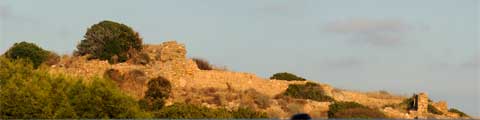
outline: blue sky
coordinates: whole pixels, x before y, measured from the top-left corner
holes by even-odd
[[[0,0],[0,54],[15,42],[24,41],[34,42],[45,48],[63,54],[70,54],[81,39],[89,26],[103,20],[111,20],[127,24],[140,33],[146,43],[156,44],[169,40],[176,40],[186,44],[189,56],[204,58],[215,64],[224,65],[233,71],[251,72],[263,77],[268,77],[273,73],[286,71],[294,73],[309,79],[330,84],[336,87],[363,91],[384,90],[399,94],[410,95],[415,92],[427,92],[433,100],[447,100],[450,107],[458,108],[476,116],[480,116],[479,68],[480,64],[479,41],[479,1],[473,0],[360,0],[356,1],[348,0],[252,0],[230,1],[219,0],[151,1],[86,0],[78,1],[52,0]]]

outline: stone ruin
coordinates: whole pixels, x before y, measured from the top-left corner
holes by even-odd
[[[414,110],[416,110],[418,116],[422,116],[428,112],[428,95],[425,93],[421,93],[414,95],[413,106]]]
[[[180,44],[175,41],[168,41],[158,45],[149,45],[144,47],[144,51],[156,62],[152,64],[152,69],[153,69],[152,73],[157,73],[156,75],[162,76],[168,79],[172,82],[174,86],[182,87],[186,84],[186,80],[190,79],[195,72],[199,70],[195,63],[190,59],[185,58],[187,52],[184,45]]]

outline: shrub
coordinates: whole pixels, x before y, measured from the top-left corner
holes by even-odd
[[[442,115],[443,113],[435,107],[433,106],[434,105],[428,104],[427,108],[428,112],[439,115]]]
[[[453,108],[452,108],[448,110],[449,112],[458,114],[460,117],[470,117],[468,115],[461,111],[457,109]]]
[[[32,62],[34,68],[36,68],[39,66],[48,59],[50,52],[47,51],[32,43],[25,42],[21,42],[19,43],[15,43],[5,54],[6,57],[12,59],[25,59],[30,61],[31,62]]]
[[[270,79],[282,80],[293,81],[303,81],[307,80],[301,77],[299,77],[291,73],[285,72],[281,72],[283,73],[275,73],[272,77],[271,75]]]
[[[377,110],[373,109],[367,107],[362,105],[355,102],[336,102],[333,104],[329,105],[329,109],[328,114],[329,118],[385,118],[386,116],[381,112]]]
[[[90,54],[91,59],[107,60],[111,63],[124,62],[129,59],[136,55],[138,51],[142,50],[142,40],[137,32],[136,32],[129,27],[123,24],[118,23],[111,21],[102,21],[101,23],[95,24],[88,29],[85,35],[83,40],[77,46],[77,50],[73,53],[76,55],[85,55]]]
[[[201,70],[212,70],[214,69],[212,65],[207,61],[203,59],[197,58],[192,58],[192,60],[196,63],[198,68]]]
[[[72,89],[68,91],[71,96],[70,98],[72,107],[76,113],[79,118],[139,118],[148,117],[148,113],[144,113],[140,108],[136,101],[132,98],[122,93],[115,84],[105,80],[94,79],[88,87],[84,85],[79,81],[70,88]]]
[[[158,118],[182,119],[188,119],[209,118],[267,118],[266,113],[262,112],[257,112],[247,108],[239,108],[235,110],[231,111],[221,108],[217,109],[213,109],[201,106],[190,104],[183,104],[177,103],[170,106],[165,107],[161,109],[157,112],[155,112],[155,117]]]
[[[165,104],[164,100],[168,98],[170,96],[171,88],[172,87],[169,81],[166,79],[160,76],[158,77],[153,79],[148,82],[148,89],[145,93],[144,99],[141,101],[141,105],[142,103],[144,108],[148,110],[157,110],[161,109],[164,105]]]
[[[325,95],[324,91],[322,91],[319,85],[315,83],[309,82],[305,83],[307,84],[290,84],[287,89],[283,94],[283,95],[288,96],[295,98],[302,99],[309,99],[322,102],[330,102],[335,100],[329,96]]]
[[[415,109],[414,100],[415,97],[413,97],[415,96],[408,98],[403,101],[401,102],[403,103],[400,103],[403,107],[405,110],[411,110]]]

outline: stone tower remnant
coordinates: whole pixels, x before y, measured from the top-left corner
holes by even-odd
[[[428,96],[427,94],[422,92],[423,93],[415,94],[413,97],[413,103],[412,105],[413,111],[410,111],[410,113],[414,114],[415,118],[426,118],[426,116],[428,112]]]
[[[415,94],[414,104],[415,102],[417,112],[420,114],[427,113],[428,111],[428,95],[425,93],[420,93],[416,95]]]

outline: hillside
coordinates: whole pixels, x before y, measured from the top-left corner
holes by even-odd
[[[329,106],[337,102],[354,102],[366,106],[370,109],[381,111],[389,118],[400,118],[404,119],[423,118],[457,118],[461,117],[457,113],[449,112],[447,103],[443,101],[436,102],[429,99],[426,93],[420,93],[411,98],[410,97],[394,95],[384,91],[374,92],[362,92],[346,90],[332,87],[326,83],[316,83],[321,87],[317,87],[327,96],[333,98],[336,102],[329,102],[294,98],[282,95],[289,87],[289,85],[304,84],[308,82],[315,82],[315,80],[297,81],[273,80],[259,77],[254,74],[224,70],[200,70],[192,59],[186,57],[186,50],[185,45],[173,41],[169,41],[158,45],[144,45],[141,53],[147,56],[143,61],[148,61],[148,63],[138,64],[138,60],[129,60],[123,63],[111,64],[108,61],[95,59],[89,60],[87,56],[72,56],[66,55],[61,57],[58,63],[49,66],[48,72],[51,74],[63,74],[69,76],[88,78],[83,80],[88,83],[91,79],[90,78],[99,77],[107,79],[113,79],[122,91],[136,100],[143,99],[148,88],[147,84],[151,79],[161,76],[170,81],[172,85],[172,89],[170,97],[166,101],[165,106],[175,105],[173,103],[183,103],[199,105],[211,108],[217,108],[236,109],[240,107],[247,107],[259,111],[265,112],[270,118],[288,118],[297,113],[307,113],[315,118],[328,118]],[[442,113],[440,114],[430,112],[431,106]],[[412,108],[407,101],[413,101]],[[408,107],[401,107],[404,105]]]

